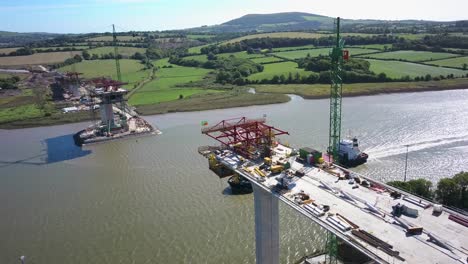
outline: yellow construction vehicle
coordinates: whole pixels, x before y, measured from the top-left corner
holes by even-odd
[[[273,167],[272,165],[270,169],[272,173],[281,173],[279,172],[283,171],[284,167],[281,165],[274,165]]]

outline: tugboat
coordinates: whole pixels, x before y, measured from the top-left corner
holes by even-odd
[[[368,154],[361,152],[358,146],[358,140],[355,136],[352,140],[346,139],[340,141],[339,153],[340,163],[345,166],[348,167],[355,167],[362,164],[366,163],[368,158]]]
[[[232,194],[245,194],[252,193],[253,191],[251,183],[248,180],[241,176],[236,173],[228,179],[228,184],[229,184],[231,188]]]

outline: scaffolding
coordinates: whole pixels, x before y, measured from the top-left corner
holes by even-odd
[[[235,152],[249,159],[254,159],[258,158],[269,157],[272,146],[276,143],[275,137],[281,135],[290,134],[287,132],[265,124],[266,120],[265,118],[254,119],[242,118],[224,120],[215,125],[214,126],[202,129],[202,133],[218,141],[223,145],[227,147],[235,150]]]

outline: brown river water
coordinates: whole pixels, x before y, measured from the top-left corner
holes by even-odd
[[[328,137],[328,100],[305,100],[292,95],[292,101],[283,104],[150,116],[145,119],[162,129],[163,135],[113,142],[80,148],[73,146],[71,135],[89,124],[85,123],[15,130],[0,130],[0,264],[18,263],[18,256],[25,255],[28,263],[254,263],[254,220],[252,195],[232,196],[225,180],[221,180],[208,170],[207,160],[197,154],[197,146],[215,143],[200,133],[200,121],[207,120],[211,126],[221,119],[245,116],[260,117],[265,113],[270,124],[290,132],[290,136],[281,138],[294,146],[312,146],[325,151]],[[442,177],[448,177],[468,167],[468,90],[396,94],[347,98],[343,99],[343,135],[358,136],[363,150],[371,156],[369,162],[355,169],[359,172],[383,181],[403,179],[406,144],[410,144],[408,156],[408,179],[423,177],[435,182]],[[281,263],[293,263],[304,255],[323,248],[324,231],[286,206],[280,203]]]

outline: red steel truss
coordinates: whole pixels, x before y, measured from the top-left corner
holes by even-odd
[[[223,120],[214,126],[202,129],[202,133],[218,141],[227,147],[234,148],[238,153],[250,158],[256,152],[260,152],[264,154],[264,156],[269,156],[269,148],[274,144],[273,137],[290,133],[265,124],[266,120],[265,118],[257,119],[249,119],[245,117],[227,120]]]

